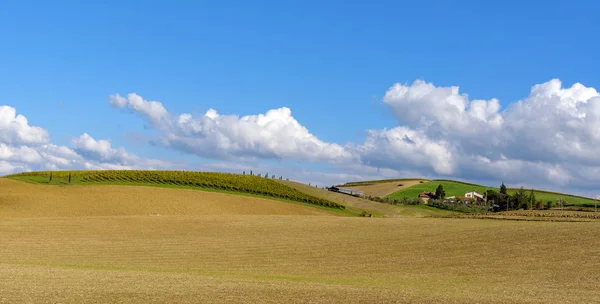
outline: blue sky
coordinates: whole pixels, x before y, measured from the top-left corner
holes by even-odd
[[[576,165],[595,164],[598,159],[582,156],[576,161],[561,159],[559,149],[550,155],[516,153],[532,149],[513,147],[507,143],[494,151],[474,153],[464,139],[447,129],[429,129],[427,124],[410,123],[398,111],[398,103],[408,102],[401,97],[384,101],[387,91],[396,83],[409,86],[420,78],[438,88],[456,86],[472,100],[498,98],[501,112],[517,101],[528,97],[532,86],[558,78],[565,89],[578,82],[591,89],[600,87],[597,32],[600,26],[596,13],[600,7],[596,2],[520,1],[485,2],[481,1],[259,1],[162,1],[106,1],[95,3],[80,1],[3,1],[0,5],[0,104],[9,106],[28,119],[30,125],[48,130],[51,145],[73,147],[73,139],[85,132],[96,140],[109,140],[112,148],[121,148],[141,158],[188,162],[190,167],[211,162],[243,163],[256,152],[236,152],[235,157],[205,156],[153,140],[158,133],[166,136],[174,132],[150,126],[146,117],[129,108],[119,109],[109,103],[109,95],[137,93],[145,100],[159,101],[173,117],[183,113],[202,115],[211,108],[223,115],[256,115],[283,107],[289,108],[294,119],[323,143],[347,147],[352,160],[342,162],[289,156],[295,153],[261,152],[251,161],[257,166],[284,168],[298,166],[337,175],[322,178],[329,180],[374,176],[370,168],[355,168],[375,163],[390,174],[416,174],[426,176],[451,176],[463,179],[494,182],[505,179],[516,184],[569,188],[583,176],[575,176]],[[434,163],[404,157],[392,148],[384,155],[372,155],[359,148],[369,139],[368,130],[389,130],[401,126],[423,133],[424,142],[438,142],[441,135],[459,145],[445,148],[451,154],[452,170],[441,170]],[[500,176],[462,169],[457,157],[474,155],[492,160],[505,159],[527,162],[532,166],[548,165],[540,174],[554,168],[573,177],[569,182],[539,181],[537,176],[515,178],[510,172]],[[130,139],[141,134],[154,144]],[[433,117],[434,124],[443,125],[439,117]],[[587,122],[585,130],[596,127]],[[428,114],[412,113],[422,118]],[[556,139],[547,145],[555,147]],[[5,162],[18,163],[6,157]],[[590,139],[589,147],[597,143]]]

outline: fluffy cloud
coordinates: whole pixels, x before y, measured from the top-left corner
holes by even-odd
[[[145,101],[137,94],[129,94],[126,99],[117,94],[110,97],[109,101],[111,105],[122,108],[126,107],[147,119],[158,132],[156,142],[167,147],[204,157],[216,159],[276,159],[295,160],[315,162],[336,162],[349,159],[353,156],[343,147],[337,144],[323,142],[313,135],[293,117],[290,109],[285,107],[268,111],[264,114],[252,115],[240,117],[233,115],[219,115],[215,109],[208,110],[204,115],[196,116],[189,114],[183,114],[175,116],[167,112],[161,103],[154,101]]]
[[[126,152],[124,148],[116,149],[112,148],[111,143],[107,140],[97,140],[93,138],[86,133],[83,133],[80,137],[72,139],[72,145],[79,154],[87,156],[89,158],[105,162],[118,163],[129,163],[134,161],[138,158]]]
[[[369,130],[363,143],[342,145],[321,141],[296,120],[288,108],[273,109],[263,114],[243,116],[221,115],[214,109],[208,110],[204,115],[174,114],[168,112],[160,102],[146,100],[135,94],[110,96],[109,103],[115,107],[128,109],[146,118],[157,132],[153,142],[172,149],[208,158],[240,161],[269,159],[335,164],[342,172],[315,174],[332,180],[336,178],[383,177],[382,171],[370,172],[378,169],[396,173],[413,172],[415,176],[436,177],[449,177],[478,182],[494,182],[505,181],[512,185],[524,184],[557,189],[561,187],[587,189],[595,185],[588,180],[600,181],[600,96],[596,90],[578,83],[565,88],[559,80],[555,79],[548,82],[533,86],[528,96],[503,109],[498,99],[483,100],[470,99],[468,95],[460,92],[459,87],[439,87],[420,79],[410,84],[395,84],[384,94],[383,103],[397,119],[398,126],[381,130]],[[361,172],[348,173],[348,167],[361,167]]]
[[[109,96],[109,102],[113,107],[120,108],[128,108],[132,111],[141,115],[150,121],[151,124],[155,127],[164,128],[169,121],[170,115],[162,105],[160,102],[154,101],[146,101],[140,96],[134,93],[129,93],[126,99],[118,94]]]
[[[25,117],[21,115],[16,115],[16,109],[8,106],[0,106],[0,174],[7,174],[17,172],[35,170],[80,169],[127,169],[140,168],[151,169],[176,167],[174,163],[164,161],[141,158],[129,153],[123,148],[114,149],[107,140],[97,140],[85,133],[72,141],[73,149],[68,147],[55,145],[51,143],[48,132],[42,128],[30,125]]]
[[[577,83],[565,89],[557,78],[532,87],[529,96],[510,105],[502,110],[498,100],[469,100],[468,95],[459,93],[459,87],[437,87],[420,79],[409,85],[395,84],[386,92],[383,102],[397,118],[399,126],[389,130],[370,130],[364,144],[357,145],[355,150],[363,163],[394,169],[408,168],[420,170],[429,176],[448,176],[472,180],[502,180],[517,184],[527,183],[540,186],[565,187],[581,187],[583,180],[582,172],[586,172],[586,179],[600,180],[600,97],[596,90]]]
[[[35,145],[49,143],[49,135],[47,131],[41,128],[29,125],[27,120],[24,116],[16,114],[16,109],[8,106],[0,106],[0,143],[20,145]]]

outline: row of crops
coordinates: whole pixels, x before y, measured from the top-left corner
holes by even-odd
[[[48,177],[49,181],[59,179],[72,179],[80,183],[122,183],[171,185],[223,190],[251,194],[267,196],[334,208],[344,209],[344,206],[328,200],[309,195],[271,179],[256,176],[224,173],[208,172],[165,171],[108,170],[110,171],[60,171],[28,172],[7,176],[8,178],[15,177]]]

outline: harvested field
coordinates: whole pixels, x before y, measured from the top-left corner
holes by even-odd
[[[152,214],[167,215],[187,215],[256,214],[301,215],[331,215],[340,213],[317,208],[300,203],[284,202],[264,198],[194,190],[151,187],[142,187],[111,185],[93,186],[61,186],[33,184],[4,178],[0,178],[0,218],[23,217],[69,217],[92,216],[135,215],[148,215]]]
[[[0,238],[3,242],[0,251],[0,303],[173,303],[281,303],[537,303],[591,303],[600,298],[600,262],[597,258],[600,241],[592,231],[600,229],[600,223],[563,223],[417,218],[384,219],[320,216],[224,216],[151,216],[6,219],[0,222]]]
[[[376,216],[390,217],[407,216],[420,216],[418,217],[441,215],[452,213],[450,211],[438,209],[423,205],[417,206],[394,205],[376,202],[352,196],[313,187],[304,184],[291,181],[278,181],[298,190],[311,195],[317,197],[332,201],[345,206],[349,210],[358,213],[365,211]]]
[[[513,211],[506,211],[493,213],[467,214],[453,213],[455,214],[443,215],[438,217],[460,218],[483,219],[503,219],[512,220],[545,221],[564,221],[568,222],[579,221],[595,221],[600,220],[600,214],[593,212],[572,211],[556,210],[517,210]]]
[[[343,186],[343,187],[357,190],[361,191],[367,195],[379,197],[385,197],[391,194],[396,192],[410,187],[419,184],[421,180],[401,180],[403,181],[386,182],[382,182],[370,184],[351,186]]]

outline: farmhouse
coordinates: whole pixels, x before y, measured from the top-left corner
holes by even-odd
[[[365,194],[361,191],[352,189],[336,187],[337,186],[334,186],[327,188],[329,191],[342,193],[345,194],[355,196],[362,196]]]
[[[473,191],[465,193],[464,197],[468,199],[472,199],[477,201],[478,202],[484,202],[485,200],[484,196],[481,194],[475,191]]]
[[[417,196],[425,203],[427,203],[429,199],[434,199],[435,197],[435,193],[431,192],[422,192]]]

